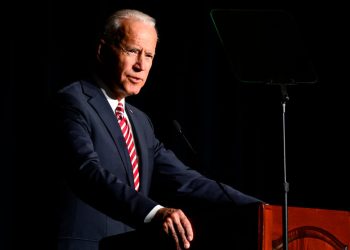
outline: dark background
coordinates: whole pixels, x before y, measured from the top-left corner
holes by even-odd
[[[290,184],[288,199],[289,205],[296,206],[343,210],[350,210],[348,176],[348,92],[349,39],[347,34],[349,18],[345,7],[335,1],[325,4],[303,1],[263,1],[208,1],[190,5],[190,1],[58,1],[50,0],[45,3],[17,1],[2,7],[3,65],[1,103],[2,158],[1,171],[2,215],[0,249],[16,249],[22,246],[34,246],[38,249],[50,249],[50,211],[53,198],[50,194],[50,182],[53,172],[48,158],[50,134],[47,123],[51,95],[60,87],[83,76],[92,57],[97,28],[106,16],[118,8],[137,8],[151,14],[157,19],[160,38],[157,54],[148,82],[139,96],[128,100],[148,113],[152,119],[159,138],[183,160],[208,176],[232,185],[271,204],[283,204],[283,160],[281,95],[279,87],[253,84],[242,84],[236,78],[218,38],[209,14],[212,8],[237,9],[271,9],[286,10],[294,16],[302,38],[318,77],[318,83],[313,85],[291,86],[288,90],[290,99],[287,104],[286,115],[287,180]],[[172,126],[174,118],[180,123],[186,136],[198,153],[195,157]]]

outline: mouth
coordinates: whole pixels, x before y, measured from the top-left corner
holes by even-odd
[[[128,79],[129,77],[130,82],[136,84],[144,82],[143,81],[143,79],[138,77],[129,76]]]

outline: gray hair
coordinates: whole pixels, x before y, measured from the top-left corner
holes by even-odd
[[[113,43],[120,42],[122,35],[120,31],[121,25],[121,21],[124,19],[131,19],[143,22],[152,26],[156,29],[156,22],[155,18],[154,18],[149,15],[138,10],[132,9],[121,9],[123,10],[119,10],[114,13],[108,18],[104,28],[103,37],[107,42]]]

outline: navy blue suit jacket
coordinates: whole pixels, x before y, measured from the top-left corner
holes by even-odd
[[[130,104],[126,103],[125,108],[132,126],[138,154],[140,159],[140,188],[138,193],[133,189],[133,178],[130,161],[123,136],[114,113],[100,88],[95,83],[88,81],[77,81],[59,91],[57,96],[59,116],[58,124],[60,129],[59,138],[64,144],[60,144],[60,156],[63,160],[58,166],[64,180],[61,185],[60,196],[60,204],[57,208],[59,228],[58,237],[61,249],[97,249],[98,241],[107,236],[128,232],[144,224],[145,217],[158,202],[150,198],[151,184],[160,178],[166,185],[166,189],[170,194],[197,199],[202,199],[212,202],[228,202],[241,205],[259,202],[258,199],[242,193],[226,185],[222,184],[227,193],[222,192],[222,187],[215,181],[207,178],[184,164],[156,138],[151,121],[146,114]]]

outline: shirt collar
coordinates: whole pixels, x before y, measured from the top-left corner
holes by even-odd
[[[124,98],[119,101],[116,99],[111,98],[106,92],[107,91],[103,88],[101,88],[101,90],[105,96],[113,111],[114,113],[117,107],[119,102],[122,102],[124,107],[124,111],[125,109],[125,100]]]
[[[122,102],[125,110],[125,98],[124,98],[119,101],[118,100],[111,97],[112,96],[108,94],[108,89],[105,83],[95,74],[94,77],[97,83],[100,87],[100,88],[107,100],[111,107],[114,113],[119,102]]]

